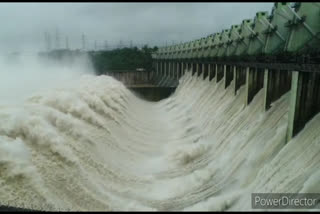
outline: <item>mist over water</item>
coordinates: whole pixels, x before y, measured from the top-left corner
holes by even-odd
[[[79,56],[73,60],[67,59],[59,61],[35,55],[16,55],[10,54],[12,55],[0,55],[0,104],[11,104],[23,101],[27,97],[34,93],[56,87],[62,87],[70,84],[69,82],[84,74],[94,74],[94,72],[89,58],[84,55],[83,56]]]
[[[319,170],[320,156],[320,115],[315,116],[300,133],[286,145],[285,141],[288,115],[288,104],[290,92],[282,96],[267,112],[263,112],[263,89],[256,95],[249,106],[244,106],[245,91],[242,86],[235,97],[231,86],[224,90],[223,80],[218,83],[193,76],[188,72],[181,78],[179,86],[171,97],[156,103],[146,101],[137,97],[121,83],[108,76],[98,76],[90,75],[90,69],[85,69],[82,65],[66,68],[55,66],[45,69],[47,64],[31,63],[29,68],[22,72],[27,80],[28,73],[42,75],[47,78],[34,79],[28,84],[34,87],[28,91],[20,90],[12,90],[19,97],[28,97],[22,102],[17,103],[12,107],[0,106],[0,203],[14,206],[45,210],[251,210],[251,193],[290,192],[320,192]],[[18,72],[17,66],[12,65],[6,75],[13,82],[15,75],[9,72]],[[56,69],[58,76],[50,74],[49,69]],[[11,83],[18,87],[23,81],[22,77],[19,83]]]

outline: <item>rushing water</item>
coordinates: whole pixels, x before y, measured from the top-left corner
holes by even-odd
[[[288,115],[288,104],[290,92],[282,96],[267,112],[263,112],[263,89],[256,95],[250,105],[245,108],[244,101],[245,90],[242,86],[235,97],[231,86],[224,90],[223,80],[218,83],[193,76],[188,71],[180,80],[178,88],[171,97],[156,103],[145,101],[137,97],[119,82],[108,76],[85,75],[72,81],[66,86],[31,95],[24,103],[11,106],[6,105],[0,106],[0,203],[29,208],[45,210],[251,210],[251,193],[290,192],[320,192],[320,115],[315,116],[293,140],[285,144]]]

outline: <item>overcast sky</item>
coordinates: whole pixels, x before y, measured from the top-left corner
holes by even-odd
[[[10,52],[23,50],[26,51],[35,51],[45,50],[45,41],[44,31],[50,32],[53,41],[55,38],[55,31],[58,29],[61,47],[65,47],[66,36],[68,36],[70,49],[77,49],[82,47],[81,35],[85,34],[88,48],[93,48],[95,39],[97,42],[97,46],[102,46],[106,40],[109,46],[118,45],[121,39],[123,44],[129,44],[131,39],[133,45],[145,43],[160,46],[174,42],[187,41],[203,37],[209,34],[228,28],[233,24],[239,24],[243,19],[254,18],[256,12],[261,11],[268,11],[270,14],[273,3],[0,3],[0,51]]]

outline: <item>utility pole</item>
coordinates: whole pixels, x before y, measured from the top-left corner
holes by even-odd
[[[66,44],[66,49],[69,50],[69,43],[68,36],[66,36],[66,42],[65,40]]]
[[[119,49],[122,48],[123,45],[122,40],[120,40],[119,45]]]
[[[130,48],[133,48],[133,43],[131,39],[130,44]]]
[[[83,33],[82,35],[82,50],[85,51],[86,47],[85,35]]]
[[[52,48],[52,44],[51,37],[50,33],[46,34],[48,35],[48,49],[50,52]]]
[[[105,40],[104,45],[105,50],[109,49],[108,48],[108,45],[107,40]]]
[[[94,50],[97,51],[97,41],[95,39],[94,44]]]
[[[59,49],[60,47],[60,37],[59,32],[57,27],[56,30],[56,49]]]
[[[46,51],[49,51],[48,36],[48,34],[45,30],[44,36],[45,42],[45,47]]]

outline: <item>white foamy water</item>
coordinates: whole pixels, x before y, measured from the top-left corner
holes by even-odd
[[[296,138],[285,144],[288,112],[288,102],[290,93],[283,95],[267,113],[263,111],[263,90],[258,93],[248,107],[244,106],[245,89],[241,88],[235,97],[231,86],[225,91],[222,80],[218,83],[191,76],[189,72],[180,79],[179,86],[174,94],[169,98],[156,103],[148,102],[136,97],[119,82],[108,76],[84,75],[71,81],[68,85],[32,95],[23,104],[0,107],[0,203],[23,207],[46,210],[220,210],[251,210],[251,193],[290,192],[320,192],[320,135],[320,114],[313,118]]]

